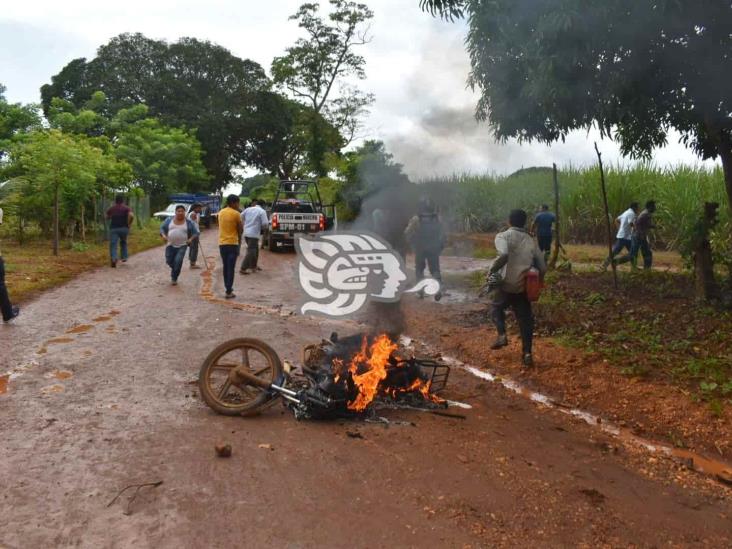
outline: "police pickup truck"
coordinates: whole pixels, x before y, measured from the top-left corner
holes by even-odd
[[[310,234],[328,230],[335,228],[336,222],[335,205],[323,205],[316,181],[280,181],[277,192],[271,206],[268,210],[269,225],[265,231],[262,240],[262,247],[274,252],[284,246],[294,246],[295,234]]]

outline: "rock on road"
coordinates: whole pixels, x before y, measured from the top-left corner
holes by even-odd
[[[0,547],[433,547],[681,545],[719,547],[732,545],[732,509],[729,490],[700,479],[685,486],[674,480],[671,465],[658,474],[643,472],[621,453],[607,452],[603,435],[454,369],[449,391],[472,405],[465,421],[403,410],[390,415],[413,424],[385,426],[348,422],[298,422],[279,405],[252,419],[217,416],[200,401],[195,383],[203,357],[216,345],[235,336],[259,337],[270,343],[283,358],[298,360],[302,346],[328,336],[334,330],[352,334],[358,326],[287,314],[297,305],[293,254],[261,253],[262,273],[236,277],[236,302],[223,301],[215,235],[211,230],[202,238],[207,257],[217,263],[211,288],[199,271],[184,269],[178,287],[170,286],[161,248],[134,255],[127,264],[90,272],[26,305],[16,323],[0,326],[0,541]],[[110,506],[109,502],[127,485],[158,482],[162,485],[142,488],[128,505],[131,489]],[[234,450],[230,459],[216,458],[213,446],[228,442]]]

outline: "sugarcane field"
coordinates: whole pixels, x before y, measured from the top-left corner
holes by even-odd
[[[105,4],[30,0],[0,10],[0,548],[255,548],[732,547],[732,4],[711,0],[670,2],[534,0],[299,0]]]

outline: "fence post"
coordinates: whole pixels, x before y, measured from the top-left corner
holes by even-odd
[[[597,154],[600,172],[601,187],[605,214],[605,220],[607,233],[608,251],[608,257],[612,259],[610,262],[612,267],[614,288],[617,290],[618,286],[617,269],[615,262],[612,258],[613,239],[610,221],[610,217],[603,166],[600,152],[595,141],[594,146]]]

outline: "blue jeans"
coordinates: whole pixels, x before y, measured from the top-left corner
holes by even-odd
[[[129,228],[125,227],[110,228],[110,257],[112,261],[117,261],[117,244],[119,244],[122,260],[127,260],[128,256],[127,239],[129,232]]]
[[[233,285],[237,258],[239,255],[239,245],[219,245],[223,268],[223,274],[225,290],[227,294],[231,294],[233,291]]]
[[[166,263],[171,269],[171,281],[177,281],[181,271],[187,248],[186,244],[180,247],[169,246],[165,247],[165,255]]]
[[[199,247],[199,238],[193,238],[189,246],[189,260],[191,265],[196,264],[198,255]]]

